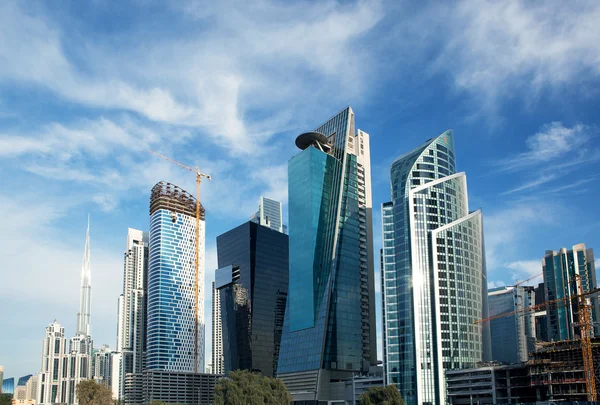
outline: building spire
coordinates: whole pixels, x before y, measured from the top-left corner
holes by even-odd
[[[81,274],[81,284],[80,309],[77,318],[77,334],[82,334],[87,336],[91,336],[91,324],[90,320],[91,316],[91,279],[90,256],[90,217],[88,213],[88,224],[86,234],[86,239]]]

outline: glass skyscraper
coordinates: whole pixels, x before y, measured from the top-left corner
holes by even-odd
[[[547,301],[553,301],[578,294],[578,283],[576,275],[579,275],[584,293],[597,287],[593,249],[586,249],[585,243],[574,245],[571,251],[563,248],[558,251],[547,250],[542,262],[545,292]],[[547,316],[548,338],[553,341],[571,340],[580,334],[577,326],[579,309],[578,300],[566,300],[557,304],[547,304],[546,308]],[[592,309],[593,322],[597,322],[600,318],[598,297],[588,296],[587,300]],[[594,336],[598,336],[598,326],[593,328]]]
[[[530,353],[535,349],[536,333],[536,314],[533,310],[526,312],[502,317],[490,321],[492,355],[492,360],[507,363],[527,362]],[[536,304],[536,295],[535,288],[531,286],[505,286],[489,290],[488,299],[490,317],[530,307]]]
[[[391,166],[391,202],[382,205],[383,242],[382,268],[382,288],[384,331],[384,370],[387,383],[397,385],[407,405],[445,404],[444,370],[474,367],[477,362],[490,358],[489,324],[474,325],[475,321],[488,316],[487,286],[481,210],[469,211],[465,173],[456,173],[453,136],[452,130],[446,132],[396,159]]]
[[[282,206],[281,202],[262,196],[261,195],[259,209],[250,219],[251,221],[270,228],[279,232],[284,232],[284,229],[282,216]]]
[[[159,182],[152,188],[150,206],[150,240],[148,274],[147,333],[147,346],[146,369],[153,370],[183,372],[194,372],[196,368],[195,359],[195,342],[197,341],[198,358],[197,370],[204,371],[204,307],[204,241],[205,237],[204,208],[201,207],[200,238],[196,244],[196,199],[184,190],[170,183]],[[195,250],[197,246],[199,252],[198,293],[198,301],[195,301]],[[198,317],[195,316],[195,306],[198,305]],[[196,340],[196,323],[198,335]]]
[[[355,117],[351,108],[347,107],[315,130],[301,135],[296,140],[296,144],[302,151],[290,160],[288,166],[289,231],[289,292],[277,375],[284,380],[295,401],[310,404],[337,398],[330,388],[330,382],[339,381],[368,370],[371,365],[376,364],[376,352],[372,228],[369,135],[359,130],[355,134]]]
[[[215,286],[218,290],[222,344],[222,351],[225,374],[233,370],[242,369],[259,372],[270,377],[275,376],[280,349],[282,329],[288,290],[288,236],[282,233],[249,221],[217,237],[217,251],[219,268],[215,275]]]

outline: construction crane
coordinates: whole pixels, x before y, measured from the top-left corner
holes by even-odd
[[[185,165],[172,159],[151,150],[149,152],[161,158],[177,165],[184,169],[191,171],[196,175],[196,206],[195,231],[196,235],[195,258],[195,323],[194,367],[196,374],[198,371],[198,343],[199,323],[198,319],[199,313],[199,307],[198,303],[199,299],[199,284],[198,280],[199,276],[199,250],[200,228],[200,198],[201,184],[203,177],[211,181],[211,176],[201,171],[199,167],[193,168]]]
[[[577,287],[577,294],[568,296],[561,298],[552,300],[539,304],[523,308],[482,319],[474,322],[475,325],[480,324],[508,316],[520,314],[525,312],[534,311],[554,305],[565,304],[571,300],[578,299],[578,325],[580,329],[580,338],[584,367],[584,371],[588,401],[595,402],[597,398],[594,367],[592,354],[591,339],[592,325],[591,308],[587,302],[587,297],[600,292],[600,288],[595,288],[589,291],[584,292],[580,275],[575,275],[575,280]]]
[[[592,328],[591,308],[588,303],[584,293],[581,277],[578,273],[575,277],[575,279],[578,289],[578,308],[579,316],[578,316],[581,340],[581,345],[583,360],[586,385],[586,391],[588,395],[588,401],[596,402],[597,398],[595,379],[595,373],[592,354],[591,338]]]
[[[514,280],[516,281],[516,284],[513,286],[516,287],[531,280],[543,275],[543,272],[540,273],[530,277],[525,280],[518,282],[518,280]]]

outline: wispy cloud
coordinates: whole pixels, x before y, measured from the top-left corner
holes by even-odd
[[[284,5],[267,1],[253,6],[240,4],[239,10],[217,3],[202,3],[202,16],[197,15],[198,6],[189,1],[184,8],[185,15],[200,18],[205,15],[222,15],[226,11],[228,17],[211,19],[211,33],[191,31],[191,35],[182,34],[180,38],[139,37],[135,47],[117,53],[99,43],[67,44],[64,28],[32,10],[25,11],[15,2],[8,2],[0,15],[0,35],[3,39],[0,49],[0,82],[32,83],[43,87],[68,100],[97,108],[124,110],[137,113],[153,121],[196,128],[204,140],[226,147],[236,154],[257,154],[272,135],[286,128],[297,115],[292,113],[300,100],[309,100],[318,109],[318,94],[328,93],[327,102],[333,97],[342,100],[358,91],[367,78],[368,66],[357,57],[369,51],[359,46],[359,38],[370,30],[384,16],[378,1],[360,2],[351,5],[310,3]],[[74,53],[83,55],[84,67],[69,57]],[[277,24],[276,15],[289,17]],[[306,75],[312,80],[303,81],[294,79]],[[66,52],[66,46],[76,48]]]
[[[525,94],[531,94],[535,97],[543,86],[577,85],[579,78],[600,75],[600,43],[597,39],[600,35],[600,3],[593,0],[572,2],[548,1],[539,3],[511,1],[466,0],[443,9],[443,17],[446,21],[450,39],[436,65],[438,69],[449,70],[453,73],[457,87],[474,93],[488,110],[495,110],[499,97],[512,97],[515,91],[526,89]]]
[[[515,275],[514,273],[515,278],[522,278],[526,279],[541,273],[542,269],[541,259],[539,260],[524,260],[516,261],[505,264],[505,267],[516,271]]]
[[[580,124],[569,127],[564,126],[562,122],[553,122],[542,127],[539,132],[529,136],[526,140],[527,151],[520,153],[515,156],[497,161],[493,164],[499,171],[519,173],[526,173],[526,179],[524,183],[502,193],[502,196],[537,188],[542,185],[558,180],[587,164],[600,160],[600,151],[593,148],[592,141],[599,134],[596,128]],[[563,190],[574,186],[574,183],[556,187]],[[581,184],[589,179],[579,179],[577,183]]]

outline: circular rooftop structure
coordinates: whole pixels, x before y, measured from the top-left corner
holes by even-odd
[[[297,137],[295,143],[298,148],[303,150],[307,148],[312,145],[318,144],[323,145],[327,145],[328,141],[327,137],[321,133],[313,131],[307,132],[302,134]]]

